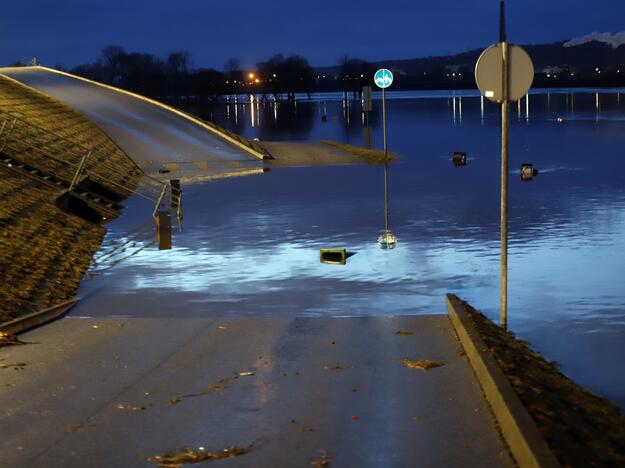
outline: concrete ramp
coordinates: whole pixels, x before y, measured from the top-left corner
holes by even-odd
[[[230,175],[235,174],[262,173],[262,154],[227,134],[220,132],[205,122],[158,102],[118,89],[43,67],[0,68],[0,73],[68,104],[89,118],[97,125],[130,157],[148,174],[157,174],[173,164],[196,169],[183,171],[185,177]],[[173,179],[179,175],[174,172],[162,176]]]

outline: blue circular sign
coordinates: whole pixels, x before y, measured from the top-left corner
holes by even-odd
[[[390,70],[386,69],[379,69],[374,76],[374,81],[376,85],[380,88],[384,89],[390,87],[393,81],[393,74]]]

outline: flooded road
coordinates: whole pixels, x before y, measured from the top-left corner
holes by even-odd
[[[174,249],[159,252],[149,229],[116,257],[103,257],[81,289],[82,302],[73,312],[73,316],[200,317],[222,314],[229,316],[374,316],[404,314],[444,313],[444,292],[455,292],[495,320],[498,316],[499,286],[499,116],[497,107],[470,94],[420,93],[389,93],[389,148],[404,157],[390,168],[390,226],[399,239],[395,250],[381,250],[375,239],[384,227],[382,166],[347,166],[277,169],[259,176],[184,187],[184,230],[174,233]],[[565,374],[625,408],[625,160],[621,150],[625,145],[625,94],[613,91],[597,93],[539,93],[511,107],[509,328],[551,360],[559,361]],[[266,104],[236,101],[190,110],[228,129],[259,140],[334,140],[362,146],[369,137],[361,118],[359,101],[342,101],[340,96],[326,95],[309,102]],[[129,242],[128,233],[148,219],[149,208],[131,199],[125,215],[111,224],[102,250]],[[319,248],[342,247],[354,253],[345,266],[320,264]],[[370,136],[374,147],[381,147],[381,117],[377,105],[372,116]],[[533,163],[541,173],[531,182],[522,182],[518,174],[521,163]],[[468,166],[455,168],[450,160],[454,151],[468,152]]]
[[[193,450],[200,454],[222,452],[230,447],[248,451],[217,466],[244,467],[329,466],[312,462],[326,458],[339,467],[411,466],[417,458],[423,466],[510,467],[514,465],[467,359],[461,353],[451,325],[446,316],[372,317],[351,319],[287,317],[256,317],[244,319],[214,316],[201,318],[175,319],[65,318],[20,336],[31,344],[2,350],[7,363],[22,363],[21,371],[4,370],[0,399],[11,404],[0,409],[0,467],[40,466],[66,468],[161,467],[158,457]],[[423,370],[402,364],[405,358],[436,360],[439,367]]]
[[[184,116],[140,98],[64,74],[56,73],[52,70],[41,67],[20,67],[16,68],[0,68],[1,73],[62,101],[88,117],[115,141],[118,146],[148,173],[157,174],[161,168],[181,165],[186,166],[202,164],[205,172],[208,168],[212,174],[249,170],[260,166],[258,158],[228,142],[224,138]]]

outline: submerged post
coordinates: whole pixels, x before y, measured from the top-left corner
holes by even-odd
[[[384,231],[378,238],[378,243],[384,248],[393,248],[396,243],[396,237],[390,232],[389,227],[388,192],[388,159],[387,136],[387,117],[386,104],[385,89],[389,87],[393,81],[393,75],[391,71],[387,69],[379,69],[374,76],[374,81],[377,86],[382,89],[382,102],[383,124],[384,172],[384,201],[385,227]]]
[[[372,145],[371,128],[369,122],[369,115],[372,110],[372,86],[364,86],[362,92],[362,106],[364,128],[364,143],[365,147],[370,149]]]
[[[503,100],[501,104],[502,141],[501,154],[501,222],[501,292],[500,315],[500,326],[507,330],[507,295],[508,283],[507,278],[508,274],[508,171],[509,119],[509,106],[508,93],[509,83],[508,76],[509,74],[508,45],[505,41],[505,31],[504,34],[504,42],[501,43],[502,47],[502,53],[503,67],[502,80]],[[503,0],[502,2],[502,15],[503,13]]]
[[[388,200],[388,162],[387,139],[387,130],[386,111],[385,92],[385,88],[382,88],[382,96],[383,118],[383,138],[384,160],[384,195],[385,217],[385,232],[388,232],[389,228]]]
[[[507,329],[508,281],[508,161],[509,137],[509,110],[510,102],[518,100],[527,93],[533,81],[534,71],[532,61],[525,51],[519,46],[508,44],[506,34],[504,0],[500,1],[500,26],[499,43],[492,45],[483,52],[476,64],[475,74],[477,84],[484,97],[499,104],[501,108],[501,177],[500,210],[501,262],[501,277],[500,324],[502,328]]]

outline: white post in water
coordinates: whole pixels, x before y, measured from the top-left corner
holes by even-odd
[[[384,193],[385,227],[384,231],[378,238],[378,243],[384,248],[393,248],[396,243],[396,238],[391,232],[389,228],[388,197],[388,160],[387,137],[387,118],[385,94],[385,89],[389,87],[393,81],[393,75],[391,71],[387,69],[379,69],[374,76],[374,82],[378,87],[382,89],[382,101],[383,123],[383,139],[384,161]]]
[[[500,324],[502,328],[507,329],[508,281],[508,157],[509,135],[509,102],[521,99],[527,92],[531,86],[534,75],[533,63],[527,54],[521,47],[507,43],[505,27],[505,21],[504,0],[500,4],[500,42],[486,49],[477,61],[475,73],[477,85],[485,97],[501,105],[501,191],[500,195],[501,261],[501,281]]]
[[[382,97],[383,119],[383,139],[384,161],[384,192],[385,214],[385,232],[389,232],[388,209],[388,161],[387,138],[386,109],[385,94],[385,88],[382,88]]]

